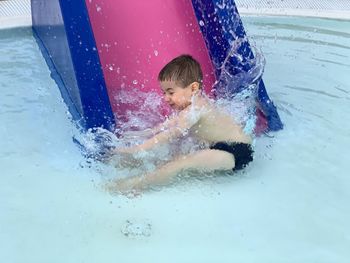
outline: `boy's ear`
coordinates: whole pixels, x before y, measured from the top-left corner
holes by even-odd
[[[191,88],[192,92],[197,92],[199,89],[199,83],[198,82],[194,82],[191,84]]]

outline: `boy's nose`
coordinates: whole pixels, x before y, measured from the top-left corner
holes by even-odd
[[[168,96],[164,96],[164,98],[166,102],[170,102],[170,98]]]

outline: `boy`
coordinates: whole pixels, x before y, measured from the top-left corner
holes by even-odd
[[[126,178],[115,181],[108,186],[108,190],[123,193],[142,190],[154,185],[161,185],[169,183],[174,177],[182,171],[190,169],[209,172],[219,170],[238,170],[244,168],[247,164],[253,160],[253,151],[251,145],[252,140],[250,136],[244,133],[243,129],[228,115],[224,113],[209,101],[201,91],[203,78],[202,70],[198,62],[189,55],[181,55],[170,62],[161,70],[158,77],[165,100],[174,110],[178,111],[178,115],[173,117],[158,127],[152,130],[153,137],[147,140],[142,144],[127,148],[117,150],[116,154],[126,155],[149,150],[158,144],[166,143],[174,139],[185,135],[189,133],[198,138],[205,141],[210,145],[209,149],[205,149],[198,151],[193,154],[182,156],[158,168],[153,172],[140,176]]]

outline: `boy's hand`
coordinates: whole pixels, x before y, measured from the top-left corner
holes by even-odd
[[[119,161],[119,165],[123,167],[127,167],[131,168],[132,167],[140,167],[142,164],[142,160],[135,158],[133,154],[127,153],[119,152],[118,157]]]

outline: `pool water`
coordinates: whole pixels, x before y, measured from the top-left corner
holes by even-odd
[[[0,85],[2,94],[0,100],[0,161],[1,167],[0,202],[0,255],[5,262],[218,262],[348,262],[350,255],[350,181],[347,169],[349,160],[350,134],[350,120],[348,108],[350,104],[350,22],[324,19],[261,17],[245,17],[244,23],[249,35],[262,50],[266,58],[264,81],[285,125],[284,130],[257,139],[255,160],[246,170],[235,175],[201,180],[183,180],[180,184],[144,194],[140,197],[132,199],[108,194],[100,186],[105,180],[105,174],[114,170],[101,165],[86,163],[72,139],[78,132],[70,117],[30,30],[22,29],[0,31]]]

